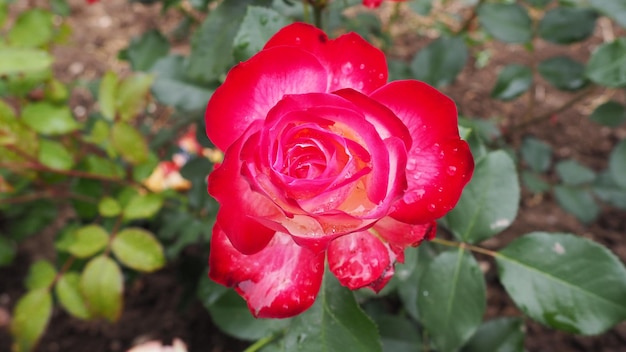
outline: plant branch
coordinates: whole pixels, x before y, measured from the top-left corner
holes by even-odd
[[[464,249],[494,257],[500,256],[497,252],[462,242],[457,242],[443,239],[437,237],[431,240],[432,242],[446,246],[459,248]]]
[[[548,119],[555,114],[557,114],[566,110],[571,107],[579,101],[585,97],[589,95],[595,91],[595,86],[592,86],[580,92],[571,99],[566,102],[560,106],[534,118],[525,120],[518,124],[511,127],[509,131],[514,131],[518,129],[527,127],[528,126]]]
[[[468,30],[472,24],[472,23],[477,16],[477,9],[486,1],[484,0],[479,0],[477,4],[473,7],[472,7],[470,15],[465,19],[465,20],[458,31],[455,31],[457,35],[462,33]]]

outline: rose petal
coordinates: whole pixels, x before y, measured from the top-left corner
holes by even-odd
[[[381,290],[392,276],[394,271],[393,266],[395,259],[395,255],[390,249],[388,244],[384,243],[368,231],[362,231],[343,236],[336,239],[331,242],[328,248],[328,258],[329,268],[339,280],[341,284],[351,289],[356,289],[369,286],[377,292]]]
[[[314,302],[320,287],[324,270],[324,252],[316,254],[294,243],[289,235],[279,232],[275,234],[271,242],[261,251],[252,255],[243,255],[234,248],[220,227],[216,225],[213,230],[209,263],[209,276],[218,283],[234,288],[247,302],[249,309],[255,317],[270,318],[285,318],[299,314],[309,308]]]
[[[355,33],[348,33],[330,41],[324,32],[313,26],[302,23],[295,23],[283,28],[270,39],[264,47],[268,48],[282,46],[298,47],[314,54],[326,68],[330,77],[329,84],[327,91],[331,92],[339,89],[350,88],[368,94],[386,83],[387,79],[387,70],[386,59],[383,53]]]
[[[378,221],[373,227],[373,230],[382,238],[393,245],[403,248],[410,246],[417,246],[424,240],[431,240],[434,236],[436,232],[436,222],[415,225],[403,223],[396,220],[391,217],[387,216]]]
[[[205,115],[207,134],[212,142],[222,150],[226,150],[248,127],[254,120],[264,120],[268,112],[284,95],[311,92],[321,92],[326,91],[328,84],[328,75],[317,59],[309,53],[296,48],[278,47],[261,51],[247,61],[239,64],[230,70],[225,81],[213,94],[208,103]]]
[[[471,178],[474,166],[473,158],[466,142],[460,140],[457,125],[457,114],[454,102],[434,88],[422,82],[409,80],[391,82],[373,93],[369,96],[386,106],[396,114],[408,128],[414,141],[408,153],[407,169],[406,173],[408,188],[402,200],[396,204],[392,217],[407,223],[427,223],[442,216],[456,205],[464,186]]]
[[[255,253],[262,249],[270,240],[275,232],[259,223],[255,218],[261,218],[282,216],[280,210],[265,196],[253,191],[248,183],[241,175],[241,166],[240,155],[243,142],[261,125],[262,120],[252,124],[246,133],[226,151],[223,163],[209,175],[208,192],[220,202],[220,208],[217,215],[216,223],[224,230],[235,247],[241,252],[247,254]]]
[[[430,222],[444,215],[454,207],[460,198],[463,188],[471,178],[473,172],[474,164],[469,147],[465,141],[458,139],[435,144],[429,148],[410,155],[407,164],[407,177],[408,187],[403,198],[394,205],[394,210],[391,214],[392,217],[403,222],[415,224]]]

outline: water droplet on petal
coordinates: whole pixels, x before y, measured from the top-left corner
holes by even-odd
[[[455,175],[457,171],[457,167],[452,165],[447,168],[447,173],[451,176]]]
[[[353,69],[352,63],[348,62],[344,63],[341,68],[342,73],[347,75],[348,74],[352,73]]]
[[[429,204],[427,207],[428,211],[433,212],[436,210],[436,205],[433,203]]]
[[[359,82],[357,85],[357,89],[359,89],[359,90],[363,89],[364,85],[364,84],[363,82]]]
[[[362,63],[362,65],[361,63],[359,67],[362,71],[365,67],[365,64]]]
[[[339,84],[339,79],[335,77],[335,78],[332,79],[332,83],[335,85]]]
[[[301,42],[301,38],[300,37],[296,37],[295,40],[296,44],[300,44]]]
[[[378,78],[382,80],[383,78],[384,80],[384,74],[382,73],[381,72],[378,76]]]

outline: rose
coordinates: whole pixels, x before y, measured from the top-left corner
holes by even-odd
[[[380,6],[382,4],[383,0],[363,0],[363,5],[370,8],[376,8]],[[398,2],[403,2],[407,0],[391,0],[389,1]]]
[[[205,118],[207,133],[212,142],[225,153],[223,163],[210,174],[208,191],[221,203],[212,235],[209,263],[211,279],[233,288],[245,298],[252,313],[259,317],[289,317],[306,310],[314,301],[321,284],[326,257],[331,272],[349,289],[369,287],[376,291],[382,289],[393,274],[395,261],[402,262],[404,249],[434,235],[434,221],[453,208],[473,171],[473,160],[467,144],[459,138],[455,103],[425,83],[409,80],[386,83],[387,72],[384,54],[353,32],[331,40],[321,31],[309,25],[297,23],[284,28],[274,35],[258,54],[233,68],[208,102]]]

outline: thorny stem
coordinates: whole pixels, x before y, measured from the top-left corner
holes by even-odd
[[[497,252],[480,247],[469,244],[468,243],[451,241],[443,239],[437,237],[433,239],[432,238],[431,242],[451,247],[456,247],[458,248],[471,250],[471,251],[487,255],[493,257],[500,256]]]

